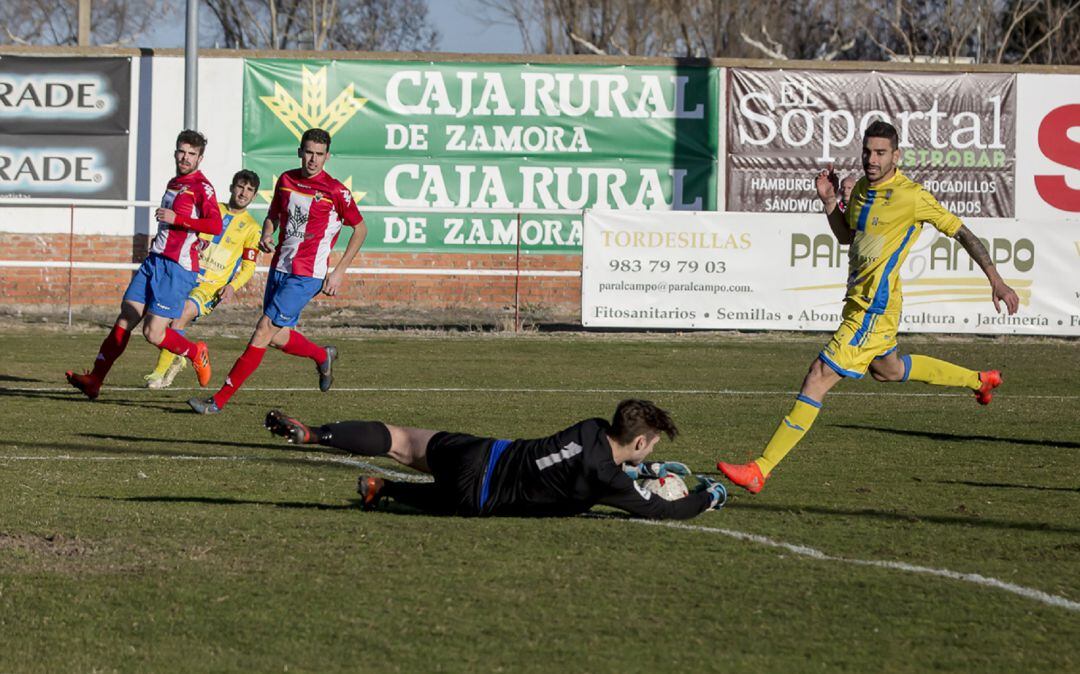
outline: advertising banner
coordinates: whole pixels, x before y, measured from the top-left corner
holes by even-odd
[[[1019,218],[1061,219],[1072,220],[1080,226],[1080,75],[1020,74],[1018,78],[1019,101],[1017,116],[1018,123],[1017,162],[1017,209]]]
[[[839,324],[847,274],[847,251],[828,230],[824,217],[739,213],[615,212],[589,211],[585,218],[582,277],[582,319],[584,326],[650,328],[834,330]],[[995,313],[986,279],[955,240],[942,236],[931,227],[925,228],[901,269],[904,309],[901,331],[994,334],[1080,335],[1080,245],[1073,225],[1048,221],[1021,228],[1015,220],[972,220],[972,230],[983,239],[1001,274],[1020,296],[1020,311],[1013,316]]]
[[[968,73],[915,73],[728,69],[726,210],[740,212],[819,212],[813,181],[815,173],[832,163],[841,177],[862,177],[861,154],[862,135],[868,125],[881,118],[898,128],[901,167],[910,178],[920,182],[954,213],[962,217],[1006,218],[1015,216],[1016,124],[1015,74]]]
[[[251,60],[246,61],[244,83],[244,163],[262,176],[267,200],[277,174],[298,166],[296,151],[302,131],[312,126],[327,129],[333,137],[328,171],[351,188],[370,229],[365,250],[511,253],[517,245],[518,223],[514,213],[490,211],[519,209],[576,212],[524,215],[520,227],[523,252],[579,253],[581,242],[581,211],[587,208],[716,209],[718,69],[703,68],[358,61]],[[401,208],[403,213],[385,214],[364,211],[365,205]]]
[[[127,199],[128,145],[130,122],[131,66],[129,58],[35,57],[0,55],[0,196],[53,197]]]
[[[128,137],[107,135],[20,135],[0,134],[0,192],[3,196],[62,197],[79,198],[126,199]]]

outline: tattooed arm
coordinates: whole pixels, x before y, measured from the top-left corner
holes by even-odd
[[[990,282],[993,302],[997,312],[1002,311],[998,302],[1003,302],[1009,315],[1015,314],[1019,305],[1019,299],[1015,291],[1004,282],[997,270],[988,252],[982,243],[965,225],[961,225],[954,237],[968,253],[971,258],[982,270]]]
[[[840,244],[846,245],[851,244],[854,238],[854,234],[848,226],[843,214],[838,206],[838,200],[837,187],[839,183],[831,163],[828,168],[820,171],[815,180],[815,184],[818,195],[823,204],[830,228]]]

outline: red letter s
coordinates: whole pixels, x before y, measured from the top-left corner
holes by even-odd
[[[1068,137],[1069,128],[1080,126],[1080,104],[1071,104],[1054,109],[1045,116],[1039,127],[1038,136],[1039,146],[1045,157],[1058,164],[1080,170],[1080,144]],[[1070,188],[1063,175],[1037,175],[1034,177],[1036,189],[1045,202],[1059,209],[1072,212],[1080,212],[1080,189]]]

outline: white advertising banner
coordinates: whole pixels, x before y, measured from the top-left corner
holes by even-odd
[[[847,274],[847,247],[837,244],[823,215],[656,211],[589,211],[584,220],[582,278],[582,322],[588,327],[790,330],[834,330],[839,324]],[[1080,335],[1080,233],[1074,223],[1004,219],[971,219],[967,224],[985,243],[1001,274],[1020,296],[1020,310],[1014,317],[996,313],[985,277],[958,243],[927,226],[901,269],[905,307],[901,331],[996,334]]]
[[[1073,221],[1075,227],[1080,227],[1080,75],[1023,74],[1018,77],[1017,142],[1017,216],[1022,219],[1031,218]]]

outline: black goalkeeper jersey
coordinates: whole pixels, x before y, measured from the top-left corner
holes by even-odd
[[[499,455],[487,477],[486,499],[480,510],[481,515],[540,516],[562,516],[583,513],[597,503],[612,506],[641,517],[654,518],[689,519],[708,509],[711,503],[711,496],[705,492],[691,494],[679,500],[668,501],[640,487],[614,462],[607,434],[611,427],[606,420],[595,418],[580,422],[549,437],[512,441]]]

